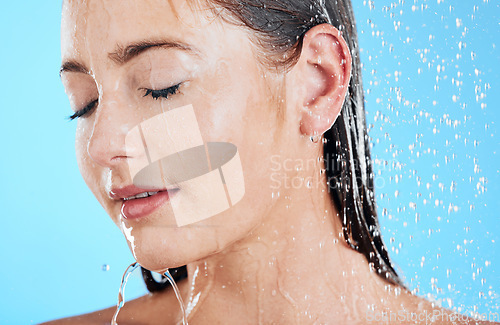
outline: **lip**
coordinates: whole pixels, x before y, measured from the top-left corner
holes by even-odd
[[[115,188],[109,192],[109,195],[113,200],[122,201],[121,213],[124,218],[128,220],[134,220],[146,217],[158,209],[170,200],[170,198],[180,190],[179,188],[159,189],[149,189],[139,188],[133,185],[120,188]],[[124,199],[145,192],[158,192],[157,194],[143,198],[127,200]]]

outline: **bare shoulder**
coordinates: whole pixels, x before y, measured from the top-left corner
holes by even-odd
[[[160,318],[166,325],[165,320],[172,320],[171,324],[176,324],[179,319],[179,306],[172,288],[168,288],[163,291],[158,293],[150,294],[145,295],[133,300],[127,301],[119,314],[118,321],[119,325],[136,325],[157,324]],[[81,315],[50,321],[39,325],[100,325],[110,325],[117,306],[111,306],[111,307],[97,311]],[[187,281],[183,281],[178,284],[181,291],[187,288]]]
[[[79,325],[102,324],[110,324],[114,311],[115,307],[112,307],[90,313],[71,317],[46,322],[39,325],[67,325],[65,324],[72,325]]]

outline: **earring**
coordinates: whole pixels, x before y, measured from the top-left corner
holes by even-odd
[[[312,135],[314,136],[310,136],[310,141],[313,143],[318,143],[321,138],[321,136],[319,135]]]

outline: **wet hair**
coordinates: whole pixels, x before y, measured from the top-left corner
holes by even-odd
[[[328,23],[340,30],[349,48],[353,60],[352,75],[345,101],[340,114],[332,128],[323,135],[325,168],[328,188],[333,202],[339,212],[338,216],[342,222],[343,236],[349,246],[366,257],[371,269],[389,283],[404,286],[392,264],[382,238],[378,222],[374,190],[374,177],[365,119],[364,98],[361,76],[361,67],[354,14],[350,0],[206,0],[217,8],[221,18],[228,22],[250,30],[254,41],[258,49],[265,54],[262,58],[263,63],[270,67],[283,67],[287,69],[293,66],[300,56],[304,34],[310,29],[319,24]],[[156,282],[150,272],[143,269],[143,277],[150,292],[160,291],[169,286],[167,282]],[[171,270],[176,281],[187,277],[186,266]]]

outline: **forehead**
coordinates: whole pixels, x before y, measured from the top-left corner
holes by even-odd
[[[61,47],[63,60],[75,60],[87,62],[93,58],[106,55],[114,51],[116,47],[143,40],[151,40],[163,38],[168,38],[197,43],[200,47],[216,35],[216,21],[211,17],[209,8],[202,7],[201,3],[194,4],[185,0],[65,0],[63,6],[61,32]]]

